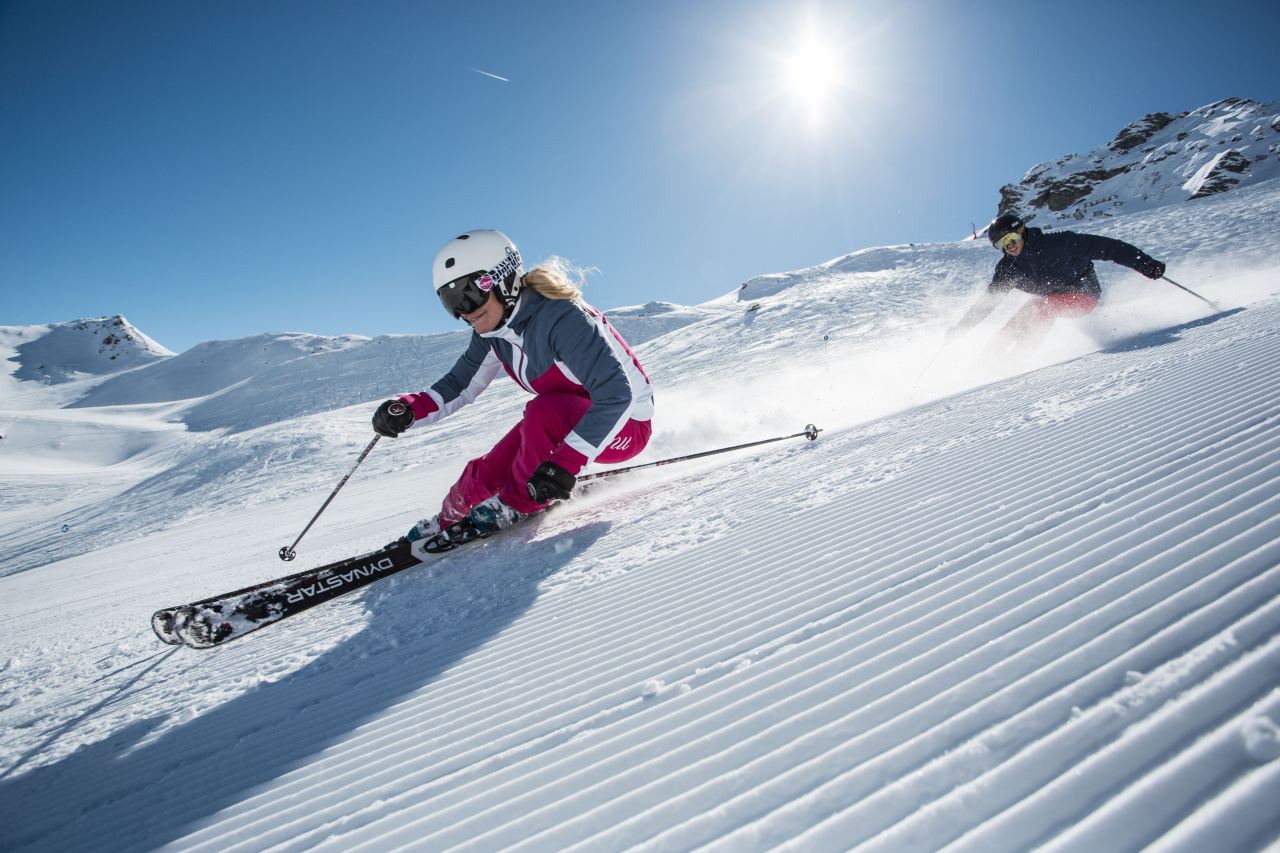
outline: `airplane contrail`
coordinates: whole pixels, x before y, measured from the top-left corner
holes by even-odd
[[[509,79],[498,75],[472,67],[467,67],[471,70],[476,73],[495,79],[504,82],[510,82]]]

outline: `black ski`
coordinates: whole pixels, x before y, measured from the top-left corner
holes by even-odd
[[[377,551],[310,569],[191,603],[158,610],[152,617],[152,627],[158,637],[166,643],[204,649],[220,645],[394,574],[420,565],[432,557],[485,535],[464,537],[455,532],[453,541],[442,543],[438,537],[411,543],[403,538]]]
[[[316,572],[319,569],[310,569],[264,582],[260,582],[244,588],[224,593],[200,601],[160,609],[153,614],[151,619],[153,630],[163,642],[173,645],[182,645],[183,641],[177,632],[177,626],[183,622],[193,609],[205,605],[215,603],[228,598],[247,595],[256,591],[291,582]]]
[[[333,563],[291,576],[279,582],[261,585],[246,592],[233,593],[185,607],[175,620],[174,630],[181,642],[193,648],[210,648],[240,637],[388,576],[422,564],[427,553],[415,548],[406,540],[399,540],[390,546],[371,553]]]
[[[173,645],[182,645],[184,641],[178,634],[177,629],[196,608],[219,603],[228,599],[246,597],[253,593],[284,585],[293,584],[324,570],[339,566],[350,560],[343,560],[335,563],[305,570],[270,580],[257,583],[240,589],[222,593],[200,601],[159,609],[152,616],[152,626],[155,633],[163,642]],[[352,559],[357,560],[373,556],[377,552]]]

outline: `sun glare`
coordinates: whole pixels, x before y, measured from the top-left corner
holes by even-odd
[[[789,99],[802,110],[812,125],[822,124],[844,84],[841,52],[838,47],[815,34],[810,33],[798,40],[780,55],[781,85]]]
[[[839,65],[830,47],[810,38],[800,45],[784,58],[783,65],[785,86],[793,95],[803,98],[825,93],[839,82]]]
[[[717,151],[723,151],[728,138],[738,145],[752,139],[752,159],[742,169],[770,168],[762,164],[786,163],[812,170],[824,170],[864,149],[879,118],[893,41],[888,36],[889,23],[875,16],[891,14],[892,8],[865,9],[861,3],[819,8],[817,0],[777,4],[744,17],[722,34],[716,50],[708,50],[703,71],[690,79],[698,81],[680,107],[680,140],[706,140]]]

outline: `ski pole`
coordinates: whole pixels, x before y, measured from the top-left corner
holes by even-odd
[[[584,475],[577,478],[578,483],[590,481],[647,468],[661,466],[760,445],[764,444],[803,436],[812,441],[816,440],[818,433],[823,431],[812,424],[808,424],[803,431],[798,433],[731,446],[663,460],[659,461]]]
[[[282,561],[292,561],[296,556],[295,548],[306,534],[314,523],[372,450],[381,436],[377,434],[359,456],[354,466],[342,479],[335,488],[299,535],[292,545],[280,548],[278,554]],[[397,414],[394,410],[391,414]]]
[[[1167,277],[1162,275],[1162,279],[1178,288],[1207,303],[1217,311],[1221,312],[1223,309],[1216,303],[1208,299],[1188,288]]]

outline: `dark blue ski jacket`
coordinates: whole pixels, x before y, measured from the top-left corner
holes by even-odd
[[[998,263],[987,291],[995,293],[1003,293],[1015,288],[1036,295],[1079,292],[1100,298],[1101,289],[1093,264],[1095,260],[1111,261],[1138,271],[1155,262],[1152,258],[1131,244],[1112,238],[1069,231],[1045,232],[1040,229],[1027,227],[1024,236],[1024,247],[1018,256],[1004,255]]]

